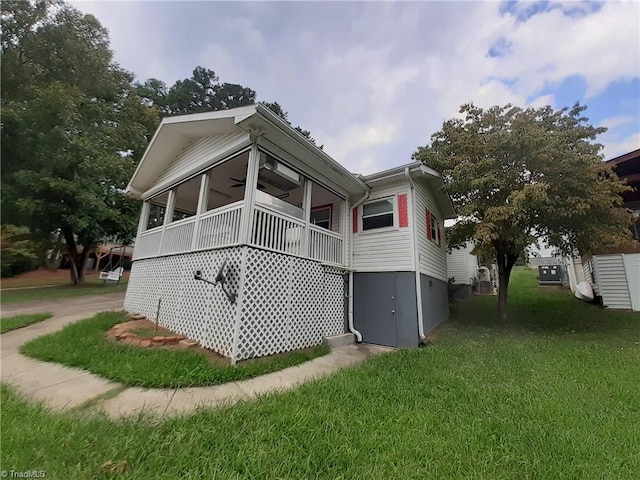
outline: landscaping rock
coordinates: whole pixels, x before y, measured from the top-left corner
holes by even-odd
[[[149,339],[141,339],[140,342],[139,346],[143,348],[147,348],[151,346],[151,340]]]
[[[137,313],[130,317],[134,320],[142,320],[147,319],[146,315],[141,314]]]
[[[179,347],[184,348],[193,348],[198,346],[199,345],[197,341],[189,339],[183,339],[178,342]]]
[[[168,345],[173,345],[178,344],[178,342],[182,339],[178,336],[167,336],[165,337],[164,338],[164,343]]]
[[[164,345],[166,337],[162,336],[156,336],[151,339],[151,344],[154,345]]]

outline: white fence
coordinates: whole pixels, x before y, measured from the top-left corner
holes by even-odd
[[[240,230],[243,206],[241,201],[202,214],[145,231],[138,238],[135,249],[135,259],[190,252],[237,245],[241,243]],[[250,241],[251,245],[274,251],[308,258],[334,264],[344,264],[344,241],[341,235],[311,224],[306,230],[304,221],[269,209],[259,205],[255,205]]]

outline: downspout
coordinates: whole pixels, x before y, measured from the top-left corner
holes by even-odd
[[[353,236],[350,245],[351,253],[349,257],[349,265],[350,269],[349,273],[348,310],[348,325],[349,329],[356,337],[357,343],[362,343],[363,339],[362,335],[354,326],[354,304],[353,300],[354,296],[353,291],[354,290],[353,283]],[[370,194],[370,190],[367,190],[362,198],[355,203],[351,208],[350,213],[352,220],[353,218],[353,211],[356,209],[368,199]],[[353,225],[352,227],[352,233],[353,231]]]
[[[412,226],[412,243],[414,262],[416,289],[417,312],[418,324],[419,345],[423,346],[427,344],[426,337],[424,331],[422,300],[422,293],[417,242],[417,230],[416,225],[417,213],[415,209],[415,185],[409,173],[409,167],[405,167],[405,176],[410,183],[411,191],[411,209],[413,213]]]

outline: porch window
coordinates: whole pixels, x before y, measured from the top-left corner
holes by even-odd
[[[146,227],[147,230],[163,225],[164,223],[166,208],[168,200],[168,191],[154,197],[150,201],[149,210],[149,214]]]
[[[394,227],[394,204],[392,198],[385,198],[387,199],[376,200],[363,205],[362,214],[362,227],[363,231],[390,227]]]
[[[332,205],[328,204],[312,208],[310,216],[310,220],[311,224],[330,230],[332,229]]]
[[[196,214],[199,196],[201,176],[199,175],[185,182],[182,183],[177,186],[175,192],[175,202],[172,219],[173,222],[190,217]]]

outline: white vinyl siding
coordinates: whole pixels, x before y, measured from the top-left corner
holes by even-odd
[[[362,231],[361,219],[362,211],[362,204],[358,209],[358,232],[353,235],[354,267],[357,271],[366,272],[401,271],[414,271],[411,238],[411,228],[413,217],[410,201],[408,204],[409,227],[398,228],[398,220],[397,201],[393,201],[397,204],[394,208],[394,227]],[[405,183],[372,189],[368,202],[373,200],[405,194],[409,195],[409,186]]]
[[[447,266],[446,243],[444,236],[443,216],[437,206],[430,188],[425,181],[419,180],[415,181],[414,200],[416,207],[416,214],[411,214],[410,219],[416,220],[417,234],[417,244],[419,268],[421,273],[447,282]],[[425,209],[429,210],[433,215],[439,219],[442,237],[440,246],[438,246],[436,240],[429,240],[426,231],[426,216]]]
[[[478,264],[477,256],[470,254],[473,249],[473,245],[471,242],[467,242],[463,248],[453,250],[447,254],[447,274],[448,278],[455,278],[454,284],[468,285],[472,285],[472,279],[476,274],[476,268]]]
[[[237,149],[243,147],[245,143],[249,143],[249,138],[248,133],[244,133],[225,134],[199,138],[194,141],[178,155],[176,159],[166,168],[154,185],[152,191],[159,191],[166,187],[176,184],[181,180],[201,171],[218,161],[223,159]]]
[[[608,254],[606,255],[594,255],[593,258],[596,264],[599,293],[602,297],[604,306],[617,309],[631,309],[632,307],[623,254]]]
[[[640,253],[633,253],[629,254],[624,254],[624,262],[631,301],[631,306],[634,311],[640,311]]]

